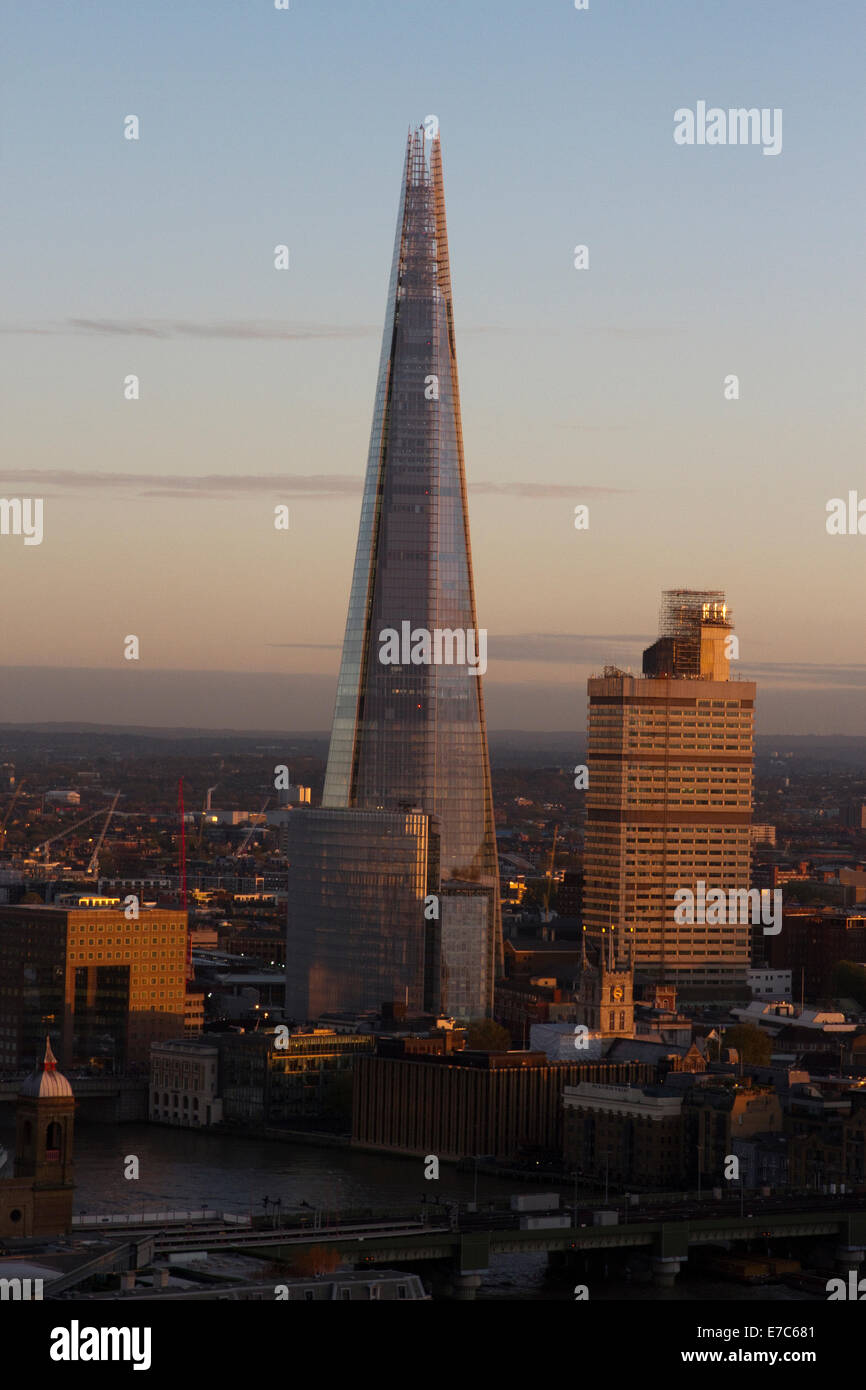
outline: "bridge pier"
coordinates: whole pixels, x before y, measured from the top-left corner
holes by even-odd
[[[672,1288],[681,1269],[681,1265],[684,1261],[683,1257],[677,1256],[655,1255],[651,1257],[652,1279],[654,1287],[667,1288]]]
[[[837,1270],[844,1275],[852,1270],[856,1270],[862,1262],[865,1247],[839,1244],[834,1248],[834,1263]]]
[[[480,1274],[462,1274],[452,1271],[448,1284],[448,1293],[450,1298],[459,1301],[473,1301],[476,1297],[477,1289],[481,1286],[482,1280]]]

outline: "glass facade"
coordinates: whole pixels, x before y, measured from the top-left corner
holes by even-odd
[[[130,996],[130,966],[79,966],[73,971],[74,1057],[80,1062],[94,1062],[112,1071],[124,1071],[126,1063],[126,1038]]]
[[[428,819],[422,812],[373,812],[337,809],[297,811],[288,824],[289,893],[286,970],[286,1011],[297,1020],[315,1019],[325,1012],[359,1012],[397,1002],[416,1015],[423,1010],[425,921],[424,908],[428,874]]]
[[[390,810],[416,806],[439,821],[439,873],[443,885],[452,880],[493,890],[484,951],[484,1014],[490,1011],[493,977],[502,962],[497,862],[481,674],[487,641],[478,634],[472,573],[440,146],[420,129],[409,135],[359,532],[322,807]],[[403,640],[396,653],[385,646],[387,634],[429,634],[430,653]],[[437,651],[435,633],[445,634]]]
[[[434,1012],[444,1012],[463,1022],[486,1016],[489,993],[492,987],[489,944],[496,896],[494,891],[452,881],[440,891],[440,916],[435,962],[438,966],[440,992],[438,997],[431,1000]]]

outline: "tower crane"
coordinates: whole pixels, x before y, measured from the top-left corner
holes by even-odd
[[[250,826],[245,837],[237,851],[235,857],[240,858],[244,853],[256,829],[258,829],[258,817]],[[264,802],[258,815],[263,815],[272,797],[269,795]]]
[[[98,860],[103,841],[117,804],[121,794],[117,792],[114,797],[108,812],[106,819],[87,867],[86,872],[89,875],[98,873]]]
[[[196,844],[196,853],[200,851],[202,842],[204,822],[206,814],[211,810],[211,796],[213,791],[216,790],[219,784],[215,784],[207,789],[205,803],[200,818],[199,831]]]
[[[11,800],[0,825],[0,850],[1,852],[5,845],[6,827],[17,799],[25,783],[26,779],[22,779],[17,785],[13,793]]]
[[[543,920],[546,924],[550,920],[549,905],[553,878],[555,855],[559,829],[559,823],[554,828],[554,833],[550,859],[550,866],[546,875],[546,884],[544,896],[544,901]]]
[[[104,813],[104,806],[77,822],[75,825],[69,826],[47,840],[35,846],[31,853],[35,854],[42,850],[46,850],[46,861],[47,859],[47,850],[50,845],[81,827]]]

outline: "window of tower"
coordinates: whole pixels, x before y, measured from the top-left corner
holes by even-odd
[[[46,1137],[45,1162],[58,1162],[60,1158],[60,1150],[62,1133],[60,1125],[56,1122],[53,1122],[47,1126]]]

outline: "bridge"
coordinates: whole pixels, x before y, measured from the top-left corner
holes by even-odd
[[[363,1267],[437,1261],[450,1267],[452,1289],[460,1298],[472,1298],[494,1255],[542,1253],[564,1261],[606,1250],[635,1250],[648,1256],[655,1284],[670,1287],[691,1253],[713,1246],[725,1248],[757,1240],[829,1239],[833,1242],[836,1265],[843,1272],[857,1268],[866,1253],[866,1201],[854,1199],[843,1206],[839,1199],[817,1200],[798,1209],[785,1209],[784,1203],[725,1201],[712,1204],[719,1209],[707,1214],[691,1208],[679,1215],[675,1210],[632,1212],[623,1224],[591,1225],[591,1214],[572,1209],[570,1225],[521,1228],[514,1213],[504,1211],[477,1213],[432,1208],[427,1218],[386,1216],[347,1217],[338,1223],[301,1225],[296,1218],[291,1225],[250,1230],[212,1222],[184,1229],[161,1229],[154,1232],[156,1257],[224,1249],[290,1262],[302,1250],[331,1251],[343,1262]],[[550,1212],[547,1219],[562,1218],[563,1212]]]
[[[148,1076],[134,1077],[119,1075],[82,1076],[67,1072],[76,1100],[81,1104],[86,1104],[85,1117],[110,1122],[134,1121],[147,1118]],[[0,1103],[14,1104],[22,1084],[32,1072],[0,1075]]]

